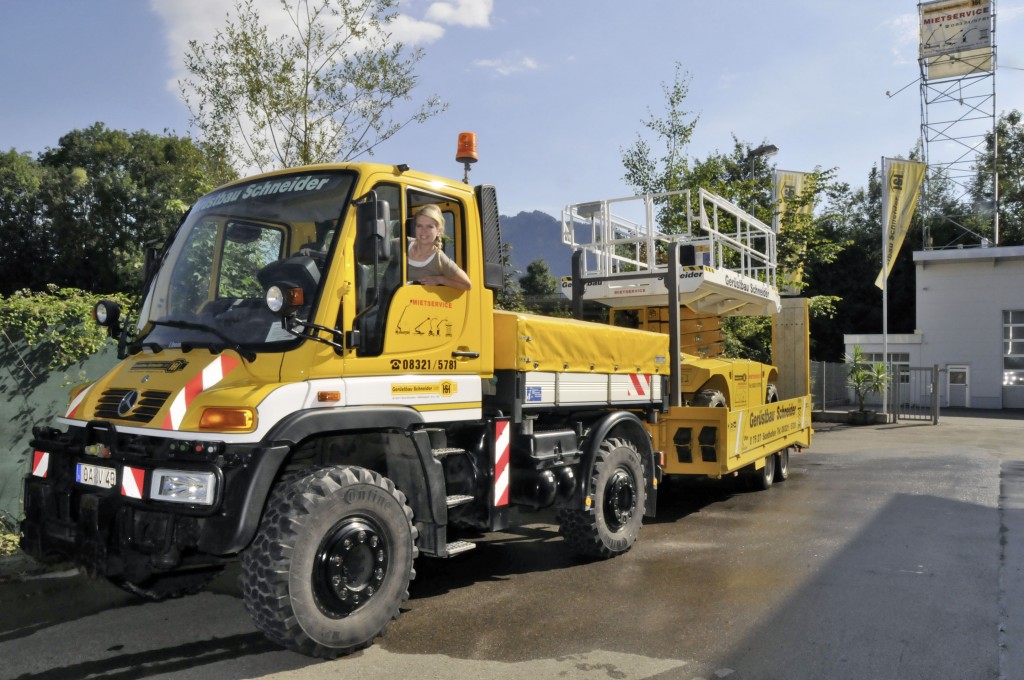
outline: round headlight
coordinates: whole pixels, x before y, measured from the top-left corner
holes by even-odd
[[[268,288],[266,294],[266,304],[269,310],[276,314],[280,313],[284,307],[285,303],[285,297],[284,293],[279,286],[273,285]]]
[[[94,318],[99,325],[112,328],[117,327],[120,317],[120,307],[116,302],[104,299],[97,302],[93,309],[93,314]]]

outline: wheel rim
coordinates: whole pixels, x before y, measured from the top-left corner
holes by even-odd
[[[788,472],[788,462],[789,454],[788,449],[780,452],[776,462],[776,474],[778,475],[785,476]]]
[[[634,514],[636,506],[636,488],[633,476],[626,470],[619,467],[609,479],[605,489],[603,508],[606,524],[611,531],[618,531],[627,524]]]
[[[344,618],[367,604],[380,589],[387,575],[390,558],[389,546],[380,528],[373,520],[363,517],[353,517],[344,520],[335,525],[322,541],[315,557],[312,578],[316,603],[321,612],[332,618]]]
[[[774,455],[765,457],[765,464],[763,470],[763,475],[766,485],[771,484],[774,479],[775,471],[775,459]]]

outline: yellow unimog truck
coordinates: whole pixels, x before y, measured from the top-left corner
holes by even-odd
[[[607,558],[629,550],[645,516],[653,515],[662,471],[721,477],[746,468],[762,470],[775,453],[810,440],[808,405],[804,397],[765,404],[772,368],[718,359],[690,375],[716,387],[689,389],[701,406],[669,403],[682,374],[668,334],[494,310],[494,292],[504,285],[496,190],[420,173],[404,165],[353,163],[287,169],[232,183],[199,199],[165,247],[148,255],[142,303],[130,316],[106,301],[96,306],[96,318],[118,339],[120,363],[101,379],[74,390],[66,414],[54,424],[34,429],[31,471],[25,476],[22,549],[40,559],[67,558],[145,598],[160,599],[197,591],[231,559],[240,559],[243,601],[256,626],[273,641],[302,653],[329,658],[368,646],[400,612],[419,555],[450,558],[475,546],[459,536],[528,522],[535,510],[554,509],[569,549]],[[474,283],[469,291],[408,281],[405,266],[410,217],[427,203],[440,206],[446,221],[446,251]]]

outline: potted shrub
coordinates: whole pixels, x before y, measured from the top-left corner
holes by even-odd
[[[866,361],[860,346],[855,346],[852,354],[845,355],[845,362],[848,366],[848,376],[847,385],[855,392],[858,408],[850,413],[850,420],[852,424],[866,424],[874,421],[875,412],[865,410],[864,403],[865,399],[869,394],[876,393],[880,394],[890,382],[891,378],[882,362],[871,363]]]

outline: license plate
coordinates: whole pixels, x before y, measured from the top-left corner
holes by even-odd
[[[116,469],[88,464],[78,463],[76,467],[76,481],[80,483],[109,489],[116,485]]]

